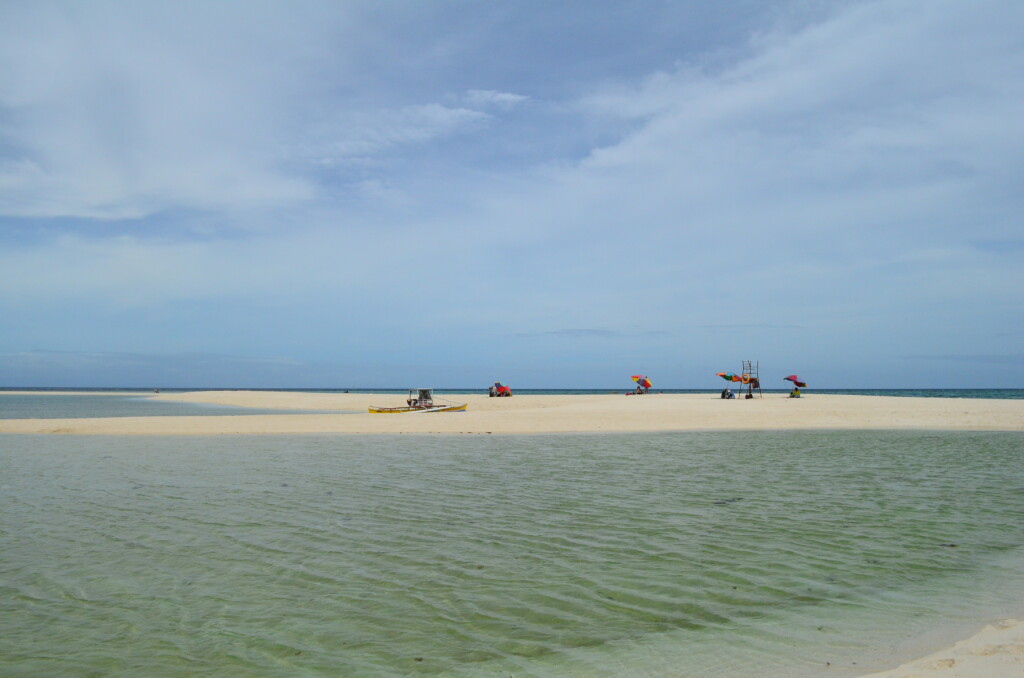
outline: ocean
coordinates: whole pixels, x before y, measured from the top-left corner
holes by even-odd
[[[1024,434],[1001,432],[794,431],[520,436],[0,436],[0,676],[362,676],[699,678],[858,676],[967,634],[987,620],[1024,613]]]

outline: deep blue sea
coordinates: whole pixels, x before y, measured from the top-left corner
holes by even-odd
[[[943,388],[855,389],[825,389],[805,388],[805,393],[877,396],[998,399],[1024,399],[1024,389]],[[358,387],[325,389],[288,388],[241,388],[224,387],[220,388],[160,388],[163,393],[180,393],[198,391],[240,390],[249,391],[328,393],[370,393],[393,394],[406,393],[410,388],[362,388]],[[92,393],[116,393],[128,395],[149,395],[154,389],[144,388],[102,387],[81,388],[77,387],[59,388],[45,387],[0,387],[0,393],[15,391],[47,393],[62,392],[87,394]],[[617,394],[632,390],[628,384],[615,388],[587,389],[533,389],[513,388],[514,393],[524,395],[572,395]],[[715,388],[689,389],[651,388],[652,393],[688,394],[711,393],[718,394],[725,385],[738,392],[740,385],[723,382]],[[433,389],[436,394],[460,394],[487,393],[487,387],[479,388],[450,387]],[[787,393],[791,388],[787,386],[783,388],[763,388],[763,393]]]
[[[824,394],[908,397],[1006,399],[1024,399],[1024,389],[819,389],[805,388],[804,393],[809,394],[819,393]],[[621,388],[597,389],[513,389],[515,394],[526,395],[569,395],[620,394],[632,390],[628,386]],[[718,394],[724,386],[730,386],[735,393],[740,391],[738,384],[723,384],[717,388],[693,389],[664,389],[652,388],[650,393],[683,394]],[[331,390],[308,390],[312,392],[404,393],[409,389],[333,389]],[[486,393],[488,389],[459,389],[435,389],[436,394],[449,394]],[[765,388],[761,390],[765,394],[781,394],[790,392],[790,388],[769,389]]]

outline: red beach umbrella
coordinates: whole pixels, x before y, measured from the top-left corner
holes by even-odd
[[[648,377],[641,375],[634,375],[630,378],[640,386],[646,389],[651,388],[652,384]]]

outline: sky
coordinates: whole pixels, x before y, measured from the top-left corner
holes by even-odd
[[[303,388],[481,387],[498,379],[519,388],[630,388],[630,374],[647,374],[657,388],[722,388],[715,374],[757,360],[765,386],[783,388],[794,372],[814,388],[1021,388],[1024,374],[1024,4],[1015,0],[775,0],[593,0],[585,3],[358,0],[101,1],[0,0],[0,386]]]

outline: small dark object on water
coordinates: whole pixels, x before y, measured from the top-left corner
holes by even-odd
[[[421,657],[415,657],[414,660],[418,662],[423,662],[425,658]]]
[[[940,544],[940,546],[953,548],[957,547],[957,544],[951,543],[942,543],[944,544]]]
[[[714,502],[714,504],[719,505],[723,505],[733,503],[742,500],[742,498],[731,498],[733,499],[721,500]]]

